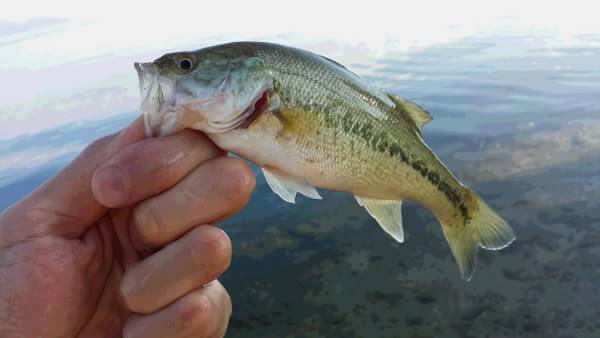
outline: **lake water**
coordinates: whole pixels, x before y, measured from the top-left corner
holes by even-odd
[[[519,238],[509,248],[496,252],[479,251],[478,271],[471,282],[461,280],[439,225],[427,210],[407,202],[403,211],[407,241],[400,245],[384,233],[348,193],[323,192],[323,202],[300,198],[296,205],[288,205],[270,192],[261,176],[251,203],[237,216],[223,224],[235,244],[232,267],[221,279],[232,295],[234,308],[229,337],[599,337],[600,329],[600,193],[600,35],[589,34],[565,42],[554,36],[476,36],[407,54],[389,53],[369,64],[348,64],[350,68],[385,89],[416,101],[430,110],[435,119],[424,128],[425,140],[462,181],[471,186],[513,226]],[[109,119],[71,125],[0,142],[0,211],[16,201],[57,171],[92,140],[125,126],[137,113],[129,112]]]

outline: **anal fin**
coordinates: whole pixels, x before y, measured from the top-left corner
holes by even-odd
[[[262,168],[263,173],[267,183],[274,193],[281,197],[285,201],[289,203],[295,203],[295,197],[297,193],[299,193],[307,197],[314,199],[322,199],[316,188],[304,182],[292,177],[273,172],[265,168]]]
[[[383,230],[391,236],[397,241],[401,243],[404,241],[404,236],[402,222],[401,209],[402,201],[394,200],[385,200],[366,198],[355,196],[359,204],[364,207],[372,217],[376,220]]]

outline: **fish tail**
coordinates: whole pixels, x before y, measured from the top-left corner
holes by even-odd
[[[468,209],[469,217],[465,218],[461,217],[455,217],[453,221],[449,223],[442,222],[442,226],[445,237],[449,244],[454,257],[458,265],[462,279],[469,281],[472,277],[475,271],[476,255],[479,247],[488,250],[499,250],[504,248],[511,244],[516,238],[514,231],[507,222],[503,219],[484,202],[475,192],[469,191],[471,197],[471,205]]]

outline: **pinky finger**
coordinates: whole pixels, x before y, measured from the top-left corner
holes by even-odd
[[[219,282],[215,280],[201,288],[193,291],[171,304],[158,311],[148,315],[136,315],[130,318],[124,328],[123,337],[128,338],[160,338],[164,337],[179,338],[219,338],[224,337],[231,313],[231,301],[227,292]]]

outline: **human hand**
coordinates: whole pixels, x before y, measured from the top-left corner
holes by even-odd
[[[143,124],[140,118],[118,134],[100,139],[88,147],[66,168],[35,191],[0,215],[0,337],[7,337],[223,337],[232,311],[228,293],[216,279],[228,268],[231,257],[231,242],[223,231],[206,223],[217,222],[240,210],[247,202],[255,183],[253,173],[244,161],[227,157],[202,134],[187,130],[165,138],[144,139]]]

